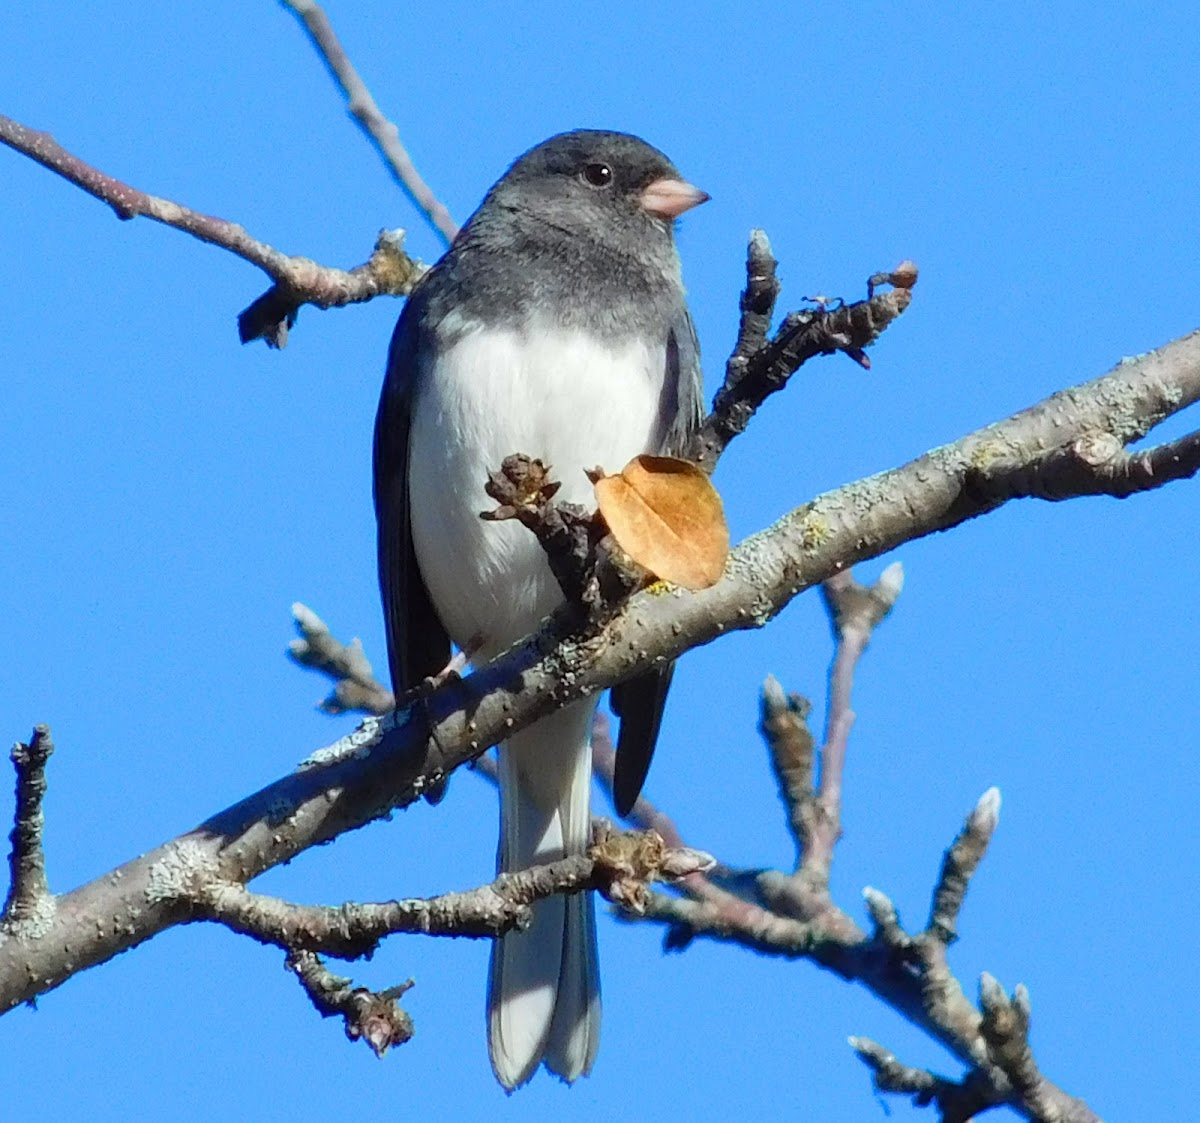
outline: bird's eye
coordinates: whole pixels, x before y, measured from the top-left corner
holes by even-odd
[[[585,165],[583,172],[583,177],[587,183],[595,187],[605,187],[612,181],[613,175],[610,166],[604,163],[595,162]]]

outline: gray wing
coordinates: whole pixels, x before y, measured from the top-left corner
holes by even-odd
[[[628,815],[639,795],[650,766],[674,669],[673,663],[645,672],[614,686],[609,703],[620,721],[613,785],[614,804],[620,817]],[[674,402],[676,413],[665,442],[665,452],[678,455],[702,419],[702,378],[698,344],[693,321],[684,307],[668,334],[666,382],[663,399]]]
[[[411,404],[419,344],[420,298],[414,294],[405,305],[395,329],[389,351],[387,372],[378,408],[374,437],[374,498],[377,521],[378,572],[384,612],[389,665],[393,691],[397,695],[444,669],[450,657],[450,641],[435,612],[417,564],[412,540],[408,499],[408,453]]]

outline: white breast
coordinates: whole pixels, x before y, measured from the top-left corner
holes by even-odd
[[[618,349],[581,332],[532,327],[524,332],[464,327],[460,323],[447,325],[455,337],[438,360],[419,372],[410,433],[409,484],[412,533],[422,575],[442,622],[458,646],[482,639],[481,657],[490,657],[533,629],[562,598],[533,535],[515,522],[486,522],[478,514],[496,506],[484,493],[483,483],[508,455],[519,452],[543,459],[563,486],[556,498],[594,508],[592,489],[583,469],[597,466],[616,473],[636,454],[658,450],[665,431],[659,413],[666,358],[665,347],[637,343]]]

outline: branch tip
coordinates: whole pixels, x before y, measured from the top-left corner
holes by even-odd
[[[391,692],[375,679],[372,668],[359,639],[355,638],[345,645],[334,637],[321,617],[301,602],[294,602],[291,611],[300,637],[289,642],[286,654],[298,665],[325,675],[333,681],[334,689],[317,707],[324,712],[335,715],[350,712],[362,712],[378,716],[390,712],[395,706],[395,699]]]
[[[295,973],[314,1007],[322,1017],[341,1016],[347,1037],[351,1040],[363,1040],[380,1059],[394,1046],[407,1042],[414,1035],[412,1019],[400,1006],[398,999],[414,985],[411,979],[400,985],[378,992],[354,986],[351,979],[331,973],[314,953],[296,952],[289,955],[285,964],[287,969]]]
[[[1001,793],[999,787],[993,786],[986,791],[980,798],[971,814],[969,822],[969,829],[989,839],[998,826],[1001,806]]]
[[[384,160],[394,178],[433,228],[449,244],[459,229],[447,210],[423,179],[400,140],[398,127],[383,114],[343,48],[325,12],[314,0],[282,0],[303,23],[311,42],[347,98],[348,110]]]
[[[887,566],[873,585],[874,590],[879,598],[885,602],[889,611],[893,607],[903,588],[905,575],[903,565],[900,561],[895,561]]]
[[[18,742],[13,745],[10,756],[15,770],[15,800],[14,825],[10,835],[11,846],[9,862],[10,874],[9,892],[0,916],[0,926],[11,930],[23,925],[41,926],[53,904],[47,881],[43,843],[44,819],[43,802],[47,788],[46,765],[55,748],[49,725],[36,725],[28,743]]]
[[[935,887],[927,931],[945,945],[957,940],[956,923],[970,882],[985,854],[998,824],[1001,799],[999,789],[994,786],[985,792],[967,817],[962,828],[944,855],[941,870]]]

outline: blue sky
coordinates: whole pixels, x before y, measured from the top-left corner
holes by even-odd
[[[869,273],[911,256],[922,268],[914,306],[873,351],[870,373],[839,357],[809,365],[729,452],[716,477],[737,539],[826,488],[904,461],[1196,327],[1197,31],[1185,5],[795,5],[443,3],[427,18],[387,2],[330,2],[327,9],[357,66],[444,203],[462,220],[514,155],[553,132],[581,125],[633,130],[665,150],[714,200],[686,218],[679,238],[711,394],[733,337],[747,231],[766,228],[779,259],[786,307],[813,291],[856,297]],[[100,203],[4,149],[0,324],[0,611],[7,642],[0,734],[11,742],[46,720],[56,732],[46,835],[52,887],[64,891],[171,837],[283,772],[352,725],[314,712],[324,684],[285,661],[290,602],[302,599],[382,664],[369,477],[371,423],[396,301],[302,316],[285,352],[237,345],[234,317],[266,284],[248,264],[145,220],[120,225]],[[1196,482],[1129,499],[1019,505],[898,551],[908,584],[860,669],[834,892],[853,911],[864,884],[880,887],[918,924],[944,847],[980,794],[995,783],[1005,796],[999,832],[969,895],[951,961],[970,990],[982,969],[1031,989],[1036,1053],[1046,1073],[1111,1119],[1182,1118],[1192,1101],[1194,990],[1197,618],[1200,614]],[[726,1118],[731,1112],[843,1121],[883,1116],[846,1035],[873,1036],[910,1062],[957,1074],[955,1062],[867,995],[815,970],[702,943],[663,958],[657,931],[601,922],[606,1030],[595,1076],[569,1091],[545,1076],[509,1100],[491,1080],[483,1035],[484,943],[395,939],[354,975],[371,986],[418,979],[407,1000],[418,1037],[380,1063],[312,1012],[277,954],[211,926],[174,930],[0,1021],[0,1078],[10,1114],[97,1119],[311,1118],[418,1111],[445,1118]],[[81,0],[70,10],[10,4],[0,54],[0,108],[133,185],[239,222],[280,249],[344,267],[363,261],[380,227],[408,226],[411,250],[431,261],[440,248],[360,136],[290,13],[269,2],[121,6]],[[768,673],[820,702],[830,644],[815,593],[760,633],[729,636],[681,663],[648,791],[693,842],[738,865],[784,865],[792,854],[755,728],[757,688]],[[470,887],[490,878],[496,821],[492,791],[464,773],[437,810],[421,806],[307,855],[255,884],[298,900],[380,899]],[[1160,430],[1175,436],[1197,426],[1195,410]],[[890,1100],[893,1119],[932,1117]]]

